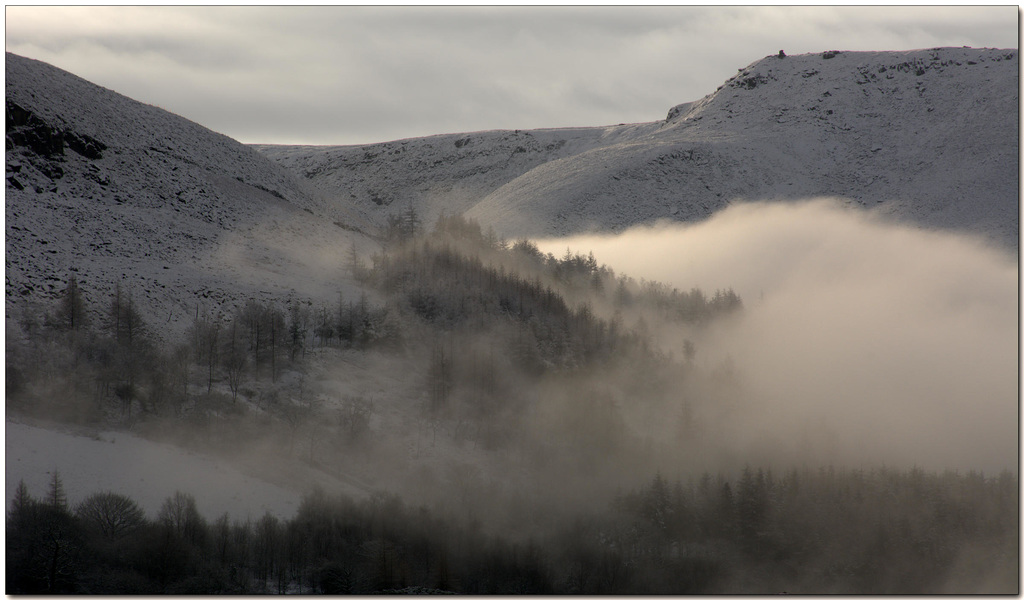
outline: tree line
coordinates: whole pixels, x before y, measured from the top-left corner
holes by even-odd
[[[177,340],[157,335],[130,292],[118,284],[107,302],[96,305],[75,276],[71,276],[56,305],[50,311],[24,311],[19,320],[25,343],[8,342],[6,393],[8,406],[26,412],[74,421],[93,422],[113,418],[128,421],[144,417],[178,416],[215,396],[215,385],[229,389],[231,402],[237,402],[240,392],[252,396],[259,384],[275,384],[285,370],[301,370],[307,350],[325,347],[363,349],[375,346],[395,346],[400,342],[400,327],[386,307],[372,306],[363,293],[357,300],[339,296],[336,306],[314,308],[312,302],[295,299],[282,303],[250,299],[225,318],[197,308],[191,324]]]
[[[920,469],[790,468],[776,475],[771,469],[747,467],[734,479],[704,474],[695,480],[670,482],[659,475],[640,489],[618,496],[611,506],[618,519],[599,521],[595,534],[625,556],[652,569],[648,579],[656,582],[661,566],[687,557],[715,565],[709,591],[714,593],[907,594],[968,593],[1017,593],[1019,570],[1018,477],[1005,471],[993,478],[977,472],[928,473]],[[661,590],[670,594],[675,584],[666,582]]]
[[[616,309],[645,308],[654,311],[658,317],[692,323],[706,322],[742,308],[742,299],[731,289],[717,290],[709,297],[698,287],[684,292],[662,282],[635,279],[624,274],[618,275],[609,267],[598,262],[592,252],[585,255],[567,249],[562,258],[540,251],[535,243],[527,239],[520,239],[511,243],[495,234],[490,227],[485,233],[477,220],[459,215],[440,214],[430,233],[425,232],[414,208],[410,206],[400,214],[392,216],[386,229],[384,250],[373,257],[374,264],[391,267],[393,255],[415,262],[419,258],[417,249],[431,244],[499,269],[502,274],[510,273],[552,290],[565,300],[572,302],[606,302]],[[377,281],[389,292],[401,287],[409,273],[399,267],[399,273],[384,270],[384,281]]]
[[[475,524],[437,516],[425,507],[409,507],[397,496],[379,492],[361,500],[316,491],[304,497],[294,517],[285,520],[269,513],[243,522],[225,514],[210,523],[199,513],[193,496],[179,492],[166,499],[152,521],[130,497],[110,492],[95,493],[71,507],[56,471],[44,498],[33,498],[21,481],[7,513],[7,593],[204,593],[305,593],[448,592],[472,594],[827,593],[860,594],[1018,593],[1017,477],[1005,472],[994,478],[978,473],[926,473],[920,470],[790,469],[776,476],[770,469],[747,467],[735,478],[704,473],[696,479],[670,481],[659,475],[637,489],[619,494],[602,510],[562,522],[541,536],[524,538],[483,532]]]

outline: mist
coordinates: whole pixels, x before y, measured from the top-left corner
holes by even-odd
[[[1018,439],[1018,268],[1015,256],[980,239],[948,232],[927,231],[887,222],[872,214],[844,208],[838,200],[818,199],[798,203],[737,203],[697,225],[663,224],[631,229],[619,235],[592,235],[536,241],[541,250],[559,255],[567,249],[592,253],[619,273],[668,283],[680,289],[733,289],[743,298],[744,311],[684,334],[697,345],[696,364],[709,367],[726,364],[735,369],[741,396],[729,409],[719,454],[740,463],[751,461],[814,466],[828,463],[860,467],[882,466],[1017,472]],[[669,350],[681,346],[683,334],[659,327]]]
[[[173,535],[195,566],[145,569],[110,556],[95,564],[67,562],[90,573],[58,583],[73,591],[94,576],[112,591],[176,590],[168,580],[193,591],[314,590],[329,593],[438,588],[469,593],[904,593],[1014,590],[1017,579],[1017,469],[1017,277],[1015,257],[976,238],[909,229],[820,200],[800,203],[735,205],[701,224],[651,226],[615,236],[506,243],[464,216],[441,216],[428,233],[411,209],[385,229],[380,248],[367,257],[353,244],[346,253],[313,236],[288,244],[289,222],[228,241],[214,263],[237,276],[235,295],[215,293],[177,337],[149,329],[154,317],[118,292],[104,303],[70,279],[56,306],[28,310],[9,326],[7,407],[21,418],[64,422],[95,437],[24,435],[7,486],[20,479],[8,512],[17,550],[7,572],[25,573],[13,589],[42,589],[49,568],[27,551],[59,521],[89,525],[97,481],[158,517],[135,519],[146,552],[163,552],[155,541]],[[268,561],[247,559],[249,538],[257,548],[303,548]],[[288,300],[246,293],[288,281]],[[69,473],[67,498],[84,499],[72,509],[59,487],[58,473]],[[75,443],[75,452],[37,453],[29,443],[66,448]],[[109,571],[138,575],[126,588]],[[212,560],[221,571],[194,575]],[[90,528],[88,545],[107,544]],[[328,565],[354,565],[346,576]],[[339,533],[334,522],[358,523]],[[202,469],[186,452],[203,454]]]

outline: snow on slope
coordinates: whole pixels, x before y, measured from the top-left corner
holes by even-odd
[[[765,58],[745,68],[714,93],[688,107],[677,107],[659,130],[633,142],[575,156],[561,164],[550,163],[515,180],[488,196],[468,214],[487,221],[503,217],[512,233],[526,233],[538,223],[551,223],[543,233],[562,234],[592,228],[618,229],[658,219],[699,220],[733,200],[783,199],[835,195],[915,224],[990,233],[999,242],[1015,246],[1018,233],[1018,60],[1016,50],[937,49],[908,52],[848,52]]]
[[[441,212],[451,214],[462,213],[488,194],[514,178],[544,163],[637,135],[657,125],[646,124],[603,127],[504,131],[500,130],[430,136],[362,146],[294,146],[254,145],[256,149],[310,182],[317,190],[326,209],[340,211],[353,208],[366,222],[384,223],[383,215],[399,213],[410,205],[420,210],[425,222],[432,223]]]
[[[8,317],[30,303],[49,308],[71,274],[76,274],[84,292],[97,306],[103,306],[117,281],[133,294],[145,315],[159,315],[162,329],[179,330],[188,324],[198,305],[239,304],[249,297],[282,299],[298,289],[298,295],[335,299],[343,270],[333,261],[334,252],[363,237],[313,212],[316,206],[295,176],[244,145],[156,107],[144,105],[41,62],[6,53],[6,303]]]
[[[831,52],[784,57],[770,56],[747,66],[708,97],[673,108],[665,121],[638,125],[539,131],[501,131],[429,137],[367,146],[333,147],[256,147],[263,153],[308,179],[331,206],[353,205],[367,221],[383,222],[383,216],[414,204],[428,217],[443,211],[464,212],[508,236],[553,236],[592,230],[616,230],[661,219],[687,221],[700,220],[735,200],[779,200],[817,196],[840,196],[857,205],[918,226],[948,228],[986,234],[1001,245],[1018,246],[1018,58],[1016,50],[939,48],[904,52]]]
[[[9,504],[19,481],[23,481],[34,498],[45,498],[54,470],[58,471],[70,504],[74,505],[94,493],[108,491],[126,495],[138,502],[150,519],[155,519],[164,500],[178,491],[193,494],[201,514],[212,521],[227,511],[233,519],[258,518],[268,511],[280,517],[292,518],[301,500],[299,493],[246,475],[225,463],[166,444],[150,441],[122,432],[102,432],[88,436],[8,421],[5,425],[6,497]]]

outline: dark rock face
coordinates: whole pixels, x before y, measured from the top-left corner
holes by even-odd
[[[64,141],[70,149],[87,158],[94,160],[102,158],[102,153],[106,148],[105,144],[86,135],[67,131],[64,135]]]
[[[763,75],[757,74],[758,75],[747,76],[736,80],[733,86],[741,87],[745,89],[751,90],[762,84],[768,83],[769,79]]]
[[[37,155],[50,158],[63,155],[64,147],[64,133],[50,126],[35,115],[7,99],[6,106],[6,148],[10,150],[19,147],[26,148],[31,152]]]
[[[7,98],[6,103],[6,151],[18,150],[30,164],[51,181],[62,178],[64,174],[65,147],[88,159],[95,160],[102,158],[106,145],[90,136],[66,130],[50,124],[35,114]],[[6,181],[16,189],[21,190],[25,187],[19,180],[9,175]]]
[[[94,160],[102,158],[102,152],[107,149],[105,144],[89,136],[71,131],[64,131],[47,123],[36,115],[8,99],[6,103],[6,149],[24,148],[33,154],[48,158],[63,157],[65,146],[84,157]]]

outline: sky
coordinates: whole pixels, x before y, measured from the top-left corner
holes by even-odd
[[[941,46],[1018,48],[1018,6],[981,7],[923,6],[884,7],[538,6],[412,6],[202,7],[146,6],[66,7],[6,6],[5,50],[46,62],[142,102],[159,106],[245,143],[312,144],[363,144],[436,134],[492,130],[615,125],[664,119],[670,107],[703,98],[741,68],[779,50],[792,54],[839,50],[908,50]]]

